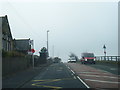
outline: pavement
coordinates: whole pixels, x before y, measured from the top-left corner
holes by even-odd
[[[6,78],[2,78],[2,89],[7,88],[20,88],[22,86],[34,77],[38,74],[48,66],[47,64],[43,64],[37,67],[32,68],[32,67],[26,70],[19,72],[16,73]]]
[[[67,67],[68,67],[77,75],[91,88],[102,89],[100,88],[104,89],[109,88],[116,89],[114,88],[119,88],[120,84],[120,76],[115,74],[113,74],[107,71],[92,67],[87,65],[75,63],[66,63]]]
[[[120,67],[118,64],[112,63],[104,63],[96,62],[96,64],[85,64],[88,66],[95,67],[93,68],[104,70],[116,75],[120,75],[120,69],[119,71]]]

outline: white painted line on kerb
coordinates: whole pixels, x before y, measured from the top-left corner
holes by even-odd
[[[110,82],[112,81],[108,81],[96,80],[90,79],[86,79],[84,80],[91,81],[104,83],[112,83],[116,84],[120,83],[120,82],[112,82],[114,81]]]
[[[78,76],[77,77],[87,88],[91,88]]]

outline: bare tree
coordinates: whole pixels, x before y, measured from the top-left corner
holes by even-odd
[[[71,52],[69,56],[71,58],[75,58],[76,61],[78,61],[78,56]]]

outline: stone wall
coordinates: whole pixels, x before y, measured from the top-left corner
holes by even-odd
[[[30,58],[20,57],[4,57],[6,58],[2,58],[2,75],[3,77],[17,72],[24,70],[30,67],[31,67],[31,59]]]

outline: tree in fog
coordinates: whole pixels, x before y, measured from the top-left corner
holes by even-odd
[[[76,61],[78,61],[78,56],[73,53],[70,53],[69,57],[72,59],[73,58],[75,58]]]

